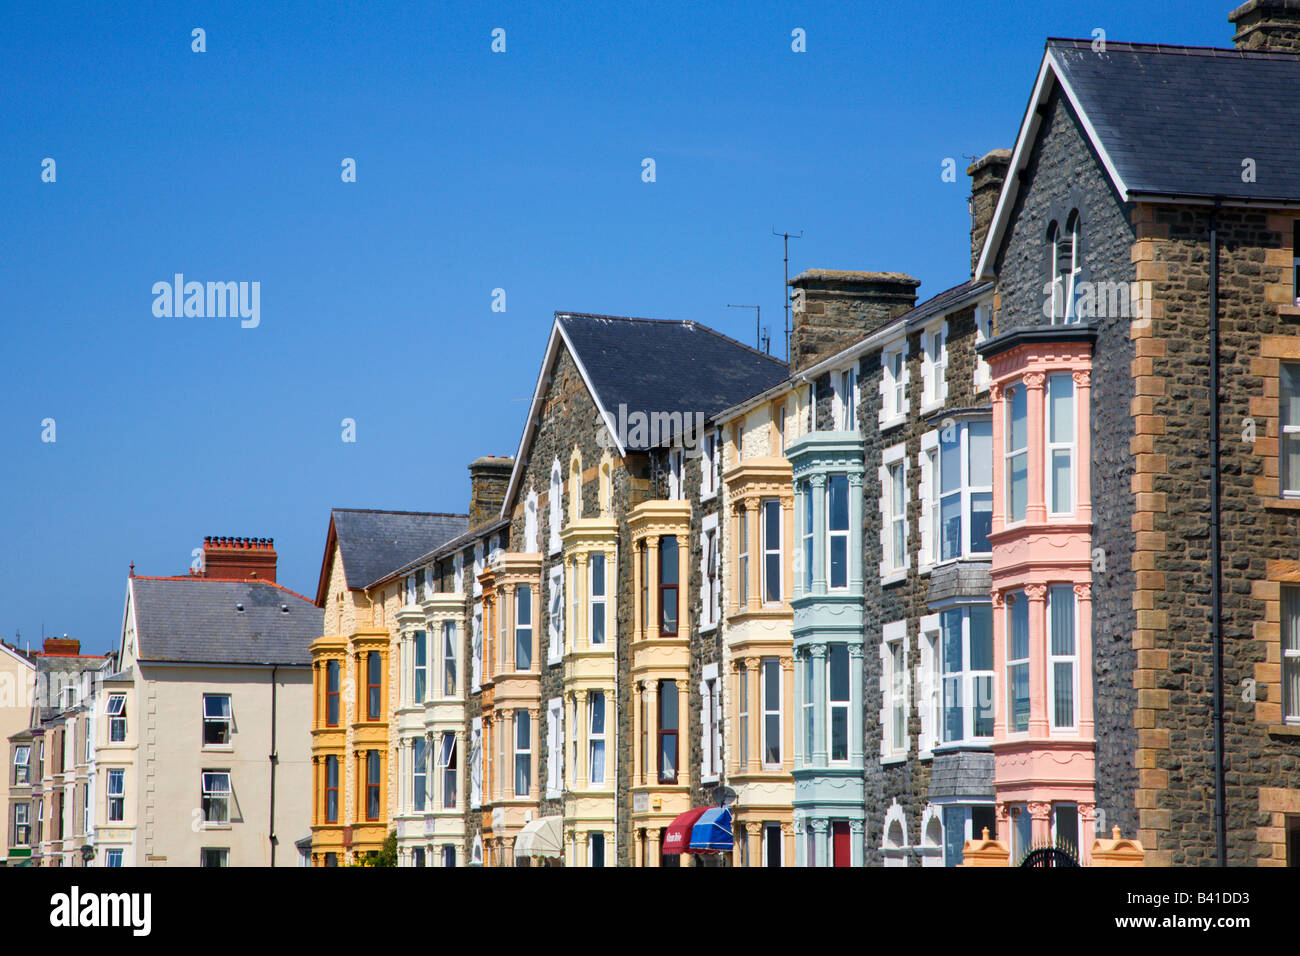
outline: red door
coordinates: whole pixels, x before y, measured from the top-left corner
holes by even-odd
[[[832,825],[832,837],[833,867],[849,867],[851,863],[850,829],[847,821],[834,821]]]

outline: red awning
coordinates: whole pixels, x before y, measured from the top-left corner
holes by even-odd
[[[678,854],[691,852],[690,847],[692,829],[695,823],[709,808],[704,806],[687,811],[675,818],[666,830],[663,840],[662,849],[662,854]]]

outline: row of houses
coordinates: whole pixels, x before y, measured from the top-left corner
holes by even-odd
[[[39,793],[10,788],[11,858],[18,811],[34,802],[67,823],[81,805],[95,854],[127,864],[274,864],[280,840],[295,840],[298,862],[333,867],[371,859],[394,833],[400,866],[952,866],[987,829],[1016,862],[1047,843],[1089,862],[1095,837],[1121,830],[1156,864],[1300,865],[1300,405],[1300,180],[1296,110],[1283,93],[1300,79],[1300,14],[1280,0],[1253,0],[1234,11],[1236,49],[1049,40],[1012,148],[992,151],[970,165],[970,279],[921,301],[918,280],[900,272],[811,269],[794,278],[788,365],[696,323],[557,312],[515,455],[473,461],[467,513],[334,509],[314,601],[274,584],[274,550],[264,541],[209,539],[203,572],[166,579],[131,577],[122,641],[88,710],[87,794],[50,809],[46,795],[78,784],[46,761]],[[33,857],[77,859],[47,828],[29,846]]]

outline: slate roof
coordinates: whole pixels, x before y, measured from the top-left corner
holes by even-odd
[[[707,418],[777,384],[788,376],[787,364],[695,322],[566,313],[557,313],[556,319],[588,377],[602,408],[618,421],[620,404],[628,411],[702,413]],[[645,450],[649,443],[630,443],[628,450]]]
[[[137,576],[130,579],[136,624],[137,657],[144,662],[165,662],[310,664],[309,644],[323,633],[323,611],[309,600],[281,586],[264,581],[225,581],[197,577],[154,578]]]
[[[469,523],[468,515],[456,514],[348,509],[333,509],[331,519],[340,550],[348,589],[366,588],[387,576],[395,569],[403,566],[467,531]]]
[[[1289,54],[1246,52],[1229,49],[1107,42],[1104,52],[1093,52],[1091,40],[1049,39],[1046,45],[1129,193],[1193,197],[1219,196],[1247,200],[1300,200],[1300,97],[1300,57]],[[1244,158],[1256,160],[1257,182],[1242,182]]]

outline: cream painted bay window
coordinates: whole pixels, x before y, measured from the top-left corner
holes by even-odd
[[[765,604],[779,604],[782,599],[782,511],[779,499],[764,499],[761,503],[763,554],[763,599]]]
[[[776,658],[764,658],[761,663],[763,718],[762,762],[765,769],[779,769],[782,758],[782,710],[781,699],[782,687],[780,661]]]
[[[605,782],[606,729],[605,694],[601,691],[590,691],[587,698],[588,716],[588,781],[591,786],[603,786]]]
[[[606,642],[606,561],[604,552],[592,552],[588,559],[589,582],[588,586],[589,604],[588,639],[591,646],[603,646]]]

